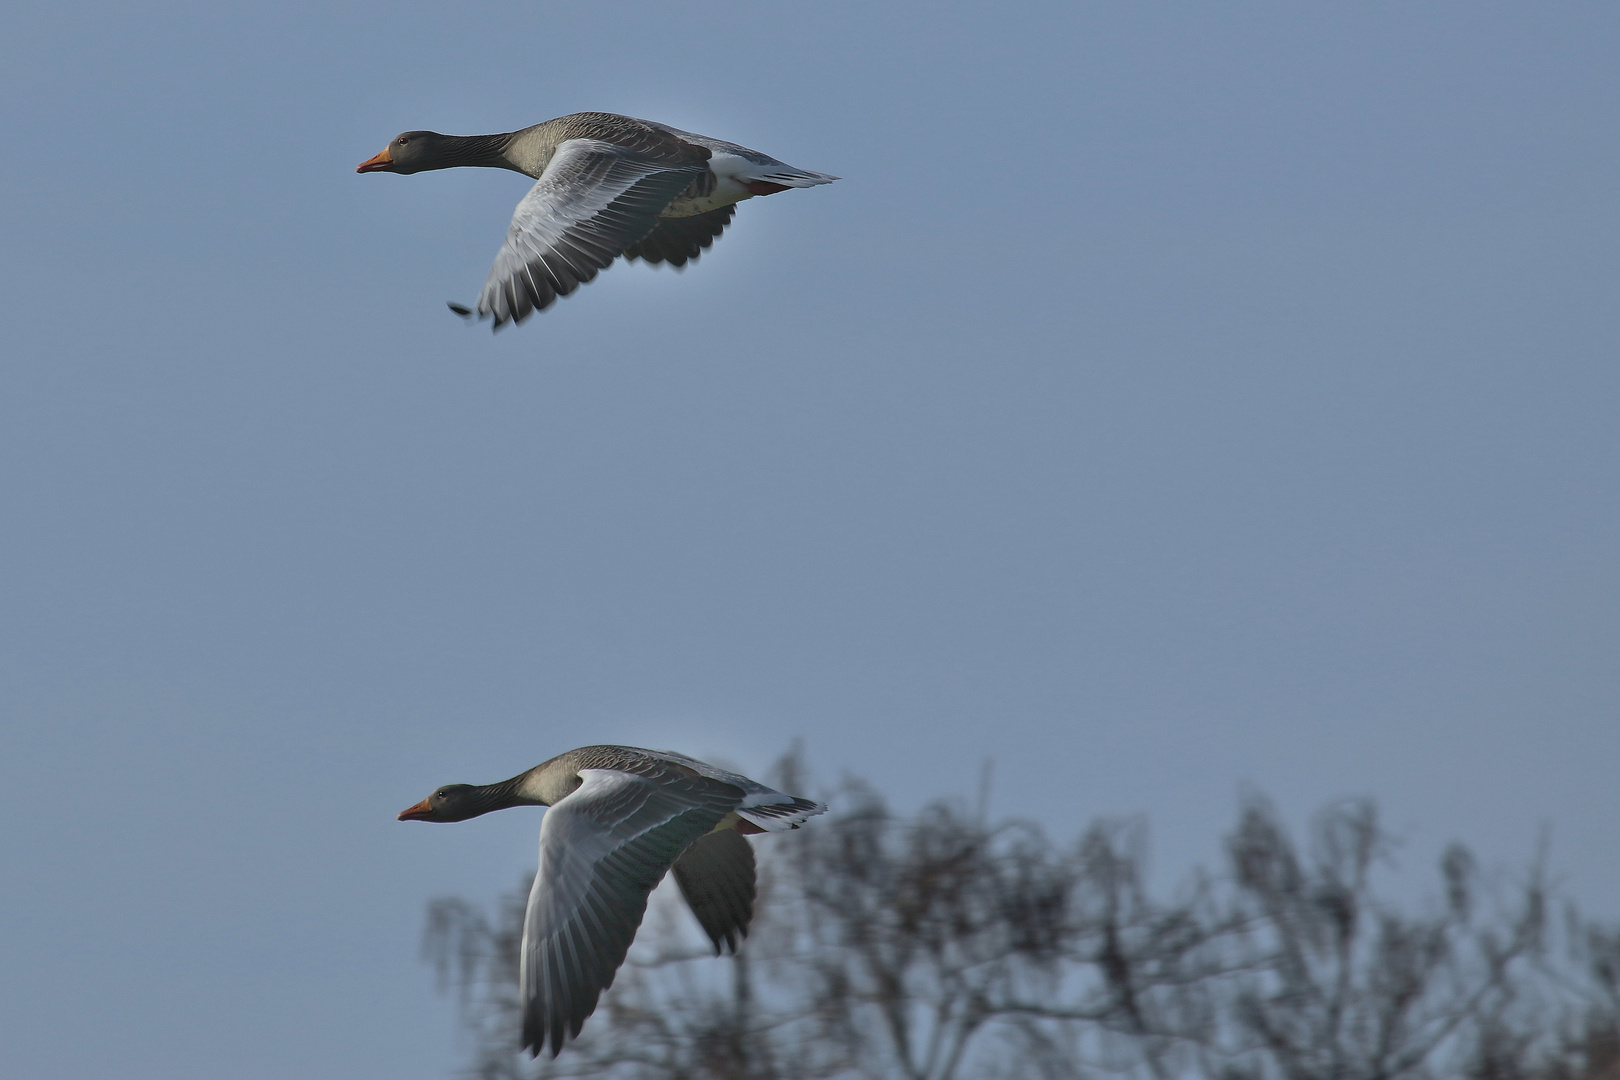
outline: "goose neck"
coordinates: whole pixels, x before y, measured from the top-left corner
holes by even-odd
[[[442,163],[435,166],[440,168],[459,167],[486,167],[522,170],[509,159],[508,152],[516,133],[500,133],[496,134],[461,136],[444,136],[437,155]]]
[[[478,815],[521,805],[543,805],[525,790],[523,782],[527,774],[520,775],[501,782],[475,787],[475,796]]]

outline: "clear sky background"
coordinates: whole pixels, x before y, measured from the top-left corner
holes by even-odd
[[[864,774],[904,807],[973,790],[982,760],[995,759],[994,807],[1071,835],[1096,816],[1147,815],[1160,885],[1214,860],[1245,784],[1270,792],[1296,824],[1331,798],[1370,794],[1402,837],[1398,875],[1419,893],[1444,842],[1461,838],[1494,867],[1524,866],[1546,828],[1554,873],[1592,914],[1620,918],[1620,305],[1620,7],[1588,4],[616,4],[10,4],[0,16],[0,783],[0,1049],[7,1075],[35,1078],[441,1078],[459,1059],[452,1011],[416,958],[424,901],[448,893],[490,899],[532,865],[537,813],[513,811],[456,827],[397,824],[393,815],[443,781],[496,781],[575,745],[609,740],[675,748],[758,771],[799,738],[820,778]],[[444,309],[475,297],[527,179],[490,170],[357,177],[353,167],[402,129],[499,132],[582,109],[620,111],[741,142],[843,182],[748,202],[716,248],[685,274],[620,264],[547,313],[494,337]]]

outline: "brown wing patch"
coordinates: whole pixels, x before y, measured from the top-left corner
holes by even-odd
[[[677,165],[688,165],[706,162],[713,156],[708,148],[687,142],[672,134],[630,117],[598,112],[582,112],[558,118],[550,123],[558,125],[558,142],[570,139],[596,139],[615,143],[637,152]]]

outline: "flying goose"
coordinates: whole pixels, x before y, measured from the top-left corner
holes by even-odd
[[[548,1044],[553,1058],[578,1032],[622,963],[656,884],[671,868],[686,901],[720,955],[722,945],[734,953],[748,930],[755,896],[754,853],[744,834],[790,830],[827,807],[779,792],[750,779],[673,752],[597,744],[572,750],[501,783],[443,786],[397,816],[401,820],[456,822],[515,805],[549,805],[540,828],[539,866],[528,900],[520,955],[523,1047],[537,1057]]]
[[[838,177],[799,169],[740,145],[617,114],[586,112],[560,117],[511,133],[459,137],[426,131],[405,131],[356,171],[410,173],[461,166],[507,168],[535,178],[537,182],[517,206],[507,237],[475,306],[479,318],[493,316],[495,330],[510,320],[517,323],[593,278],[619,256],[682,267],[711,245],[731,220],[737,202],[756,196],[829,183]],[[470,318],[472,309],[452,303],[451,310]]]

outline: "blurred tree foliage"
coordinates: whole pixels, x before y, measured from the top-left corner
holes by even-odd
[[[501,899],[493,916],[460,898],[431,903],[424,948],[444,985],[456,989],[474,1054],[469,1074],[487,1080],[585,1076],[633,1080],[817,1080],[834,1077],[933,1080],[1209,1077],[1213,1080],[1620,1080],[1620,932],[1588,923],[1567,905],[1557,918],[1539,867],[1513,885],[1487,888],[1466,849],[1453,846],[1440,861],[1441,896],[1408,912],[1375,893],[1371,874],[1392,846],[1369,802],[1347,802],[1322,811],[1302,849],[1262,798],[1249,798],[1226,845],[1224,873],[1195,877],[1173,896],[1154,898],[1143,885],[1144,837],[1140,824],[1099,823],[1073,843],[1059,842],[1028,821],[994,823],[954,802],[937,802],[911,820],[895,817],[874,790],[850,781],[831,797],[832,815],[758,844],[762,888],[751,936],[739,956],[715,960],[677,900],[660,891],[630,959],[578,1041],[554,1062],[530,1061],[518,1053],[517,962],[526,886]],[[778,787],[791,791],[807,787],[791,757],[779,767]]]

